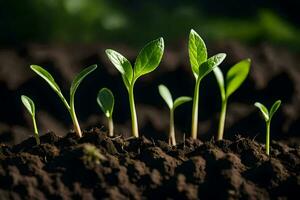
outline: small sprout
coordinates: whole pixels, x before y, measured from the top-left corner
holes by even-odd
[[[226,76],[226,81],[224,81],[224,77],[222,72],[219,67],[214,68],[214,73],[216,77],[220,89],[221,97],[221,110],[219,122],[218,135],[217,140],[222,140],[223,139],[224,129],[226,114],[227,103],[229,96],[235,92],[241,85],[245,80],[249,73],[250,67],[251,62],[250,59],[245,59],[236,64],[232,67],[231,67]]]
[[[162,58],[164,50],[164,42],[163,38],[159,38],[147,44],[139,53],[137,57],[134,66],[134,70],[131,64],[124,56],[117,52],[113,50],[109,49],[106,50],[106,54],[112,63],[122,75],[123,81],[128,92],[132,123],[132,133],[134,137],[139,137],[138,124],[135,105],[134,96],[134,85],[138,78],[142,76],[151,72],[157,68]]]
[[[112,116],[114,107],[114,97],[112,92],[107,88],[102,88],[98,93],[97,97],[97,101],[100,107],[104,113],[108,120],[109,136],[112,137],[113,137],[114,128],[113,125],[113,120]]]
[[[271,120],[273,116],[280,106],[281,104],[281,100],[277,100],[272,106],[270,110],[270,111],[262,104],[258,102],[257,102],[254,104],[261,112],[266,123],[266,154],[269,155],[270,151],[270,128]]]
[[[31,115],[34,129],[34,135],[37,145],[41,144],[40,143],[39,135],[37,126],[35,116],[35,105],[33,101],[28,96],[22,95],[21,98],[21,100],[23,104],[30,114]]]
[[[199,94],[199,89],[201,80],[207,75],[216,67],[222,63],[226,56],[226,54],[224,53],[220,53],[213,56],[207,59],[207,51],[206,46],[204,42],[200,36],[192,29],[190,32],[189,39],[188,50],[189,48],[189,57],[193,73],[196,80],[196,85],[195,83],[193,102],[192,114],[192,118],[191,135],[193,139],[197,139],[198,119],[198,114]]]
[[[98,164],[100,164],[100,161],[106,161],[107,159],[100,151],[97,147],[91,144],[84,144],[83,146],[83,150],[84,156],[83,154],[82,160],[83,160],[85,164],[93,163]]]
[[[172,96],[168,88],[164,85],[159,85],[159,92],[162,98],[164,99],[170,110],[170,118],[169,137],[169,144],[173,146],[177,145],[176,144],[175,132],[174,121],[174,110],[180,105],[184,103],[188,102],[192,100],[192,98],[190,97],[185,96],[179,97],[173,102]]]
[[[97,65],[93,65],[84,69],[76,76],[71,85],[70,92],[70,101],[68,102],[61,92],[61,90],[50,73],[48,71],[41,67],[36,65],[30,65],[31,69],[46,81],[50,86],[57,94],[59,96],[63,103],[66,107],[70,114],[71,118],[73,122],[75,132],[77,133],[79,137],[82,137],[82,133],[79,124],[75,111],[74,102],[75,93],[76,93],[78,87],[85,77],[92,72],[97,68]]]

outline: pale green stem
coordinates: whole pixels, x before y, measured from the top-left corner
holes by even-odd
[[[82,133],[80,127],[75,111],[74,105],[71,101],[70,105],[71,103],[71,110],[70,108],[69,112],[71,116],[74,128],[74,130],[80,138],[81,136],[82,138]]]
[[[131,115],[132,125],[132,135],[137,138],[139,137],[138,126],[137,116],[136,111],[134,97],[133,89],[134,87],[134,82],[129,88],[128,92],[129,94],[129,99]]]
[[[226,99],[222,101],[222,105],[221,110],[220,117],[219,121],[218,134],[217,140],[221,140],[223,139],[224,129],[225,123],[226,113],[227,103],[227,99]]]
[[[269,155],[270,151],[270,120],[266,122],[266,154]]]
[[[198,113],[199,95],[199,91],[200,83],[201,79],[198,78],[196,81],[194,92],[193,102],[192,115],[191,135],[193,139],[197,139],[198,120]]]
[[[174,119],[174,109],[171,109],[170,112],[170,120],[169,135],[169,145],[175,146],[176,144],[175,132]]]
[[[109,136],[112,137],[113,137],[114,133],[114,129],[112,116],[111,116],[107,118],[108,120],[108,124]]]
[[[37,145],[41,144],[40,143],[39,134],[38,135],[38,130],[36,122],[35,115],[32,115],[32,118],[34,130],[34,135]]]

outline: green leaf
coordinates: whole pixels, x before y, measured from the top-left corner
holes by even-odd
[[[226,97],[228,97],[237,90],[240,86],[245,80],[248,75],[250,68],[250,63],[251,63],[250,59],[245,59],[234,65],[228,72],[226,78]]]
[[[95,70],[97,67],[97,65],[91,65],[91,66],[86,68],[79,73],[75,78],[72,83],[70,90],[70,101],[71,103],[74,98],[75,94],[78,87],[85,77]]]
[[[117,52],[113,50],[109,49],[108,49],[105,51],[108,57],[113,64],[122,75],[124,82],[127,88],[132,82],[133,74],[133,70],[131,64],[124,56]]]
[[[23,104],[31,115],[34,116],[35,116],[35,106],[34,102],[27,96],[23,95],[21,96],[21,100]]]
[[[214,73],[218,83],[221,95],[222,100],[225,100],[226,96],[225,92],[225,88],[224,77],[222,72],[219,67],[215,67],[213,70]]]
[[[30,68],[41,77],[48,83],[55,92],[61,94],[61,91],[59,87],[52,76],[48,71],[41,67],[36,65],[31,65]]]
[[[281,104],[281,100],[277,100],[272,106],[270,110],[270,119],[271,119],[280,106]]]
[[[173,110],[174,109],[175,109],[182,104],[186,103],[187,102],[192,101],[192,98],[187,96],[181,96],[183,97],[178,97],[174,102]]]
[[[151,72],[157,68],[162,58],[164,50],[164,42],[163,38],[159,38],[149,43],[141,50],[136,59],[136,61],[134,67],[134,79],[136,79],[143,75]]]
[[[269,119],[269,113],[267,108],[262,104],[258,102],[257,101],[254,105],[258,108],[260,109],[261,113],[262,113],[265,120],[265,121],[269,121],[270,117]]]
[[[164,85],[160,85],[158,86],[159,92],[161,96],[165,101],[167,104],[170,110],[171,108],[172,110],[173,105],[173,101],[172,96],[168,88]]]
[[[200,36],[192,29],[190,32],[189,39],[189,43],[188,47],[189,51],[189,57],[193,73],[196,78],[198,77],[199,68],[201,64],[205,62],[207,59],[207,51],[206,46],[204,42]]]
[[[205,62],[200,65],[198,73],[198,78],[202,79],[203,78],[208,74],[216,67],[222,63],[226,56],[226,54],[224,53],[220,53],[211,57]]]
[[[107,88],[102,88],[98,93],[97,97],[97,101],[100,107],[105,114],[108,118],[112,116],[114,107],[114,97],[112,92]]]

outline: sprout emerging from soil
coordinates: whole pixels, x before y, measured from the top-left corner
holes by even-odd
[[[76,76],[71,85],[70,92],[70,98],[69,103],[63,95],[58,85],[55,81],[51,74],[48,71],[41,67],[36,65],[31,65],[31,69],[46,81],[50,86],[57,94],[59,96],[63,103],[66,107],[70,114],[71,118],[73,122],[75,132],[76,132],[79,137],[82,137],[82,133],[79,124],[75,111],[74,100],[75,94],[77,90],[78,87],[85,77],[95,70],[97,67],[97,65],[93,65],[84,69]]]
[[[37,145],[41,144],[40,143],[39,135],[37,126],[35,116],[35,105],[32,99],[31,100],[28,96],[22,95],[21,98],[21,100],[23,104],[30,114],[32,118],[33,125],[34,131],[34,135]]]
[[[108,122],[109,136],[112,137],[113,137],[114,129],[113,124],[113,120],[112,116],[114,107],[114,97],[112,91],[107,88],[102,88],[98,93],[97,98],[97,102],[107,118]]]
[[[229,96],[235,92],[241,85],[245,80],[248,75],[250,68],[250,63],[251,63],[250,59],[246,59],[239,62],[232,67],[230,69],[226,75],[226,81],[224,81],[224,77],[222,72],[219,67],[214,68],[214,73],[216,77],[220,90],[222,102],[221,100],[221,109],[219,122],[218,135],[217,140],[222,140],[223,139],[224,129],[226,114],[227,103]]]
[[[134,137],[139,137],[138,124],[135,105],[134,96],[134,85],[138,78],[142,76],[151,72],[157,68],[162,58],[164,50],[164,42],[163,38],[159,38],[147,44],[140,52],[137,57],[134,66],[134,70],[131,64],[124,56],[117,52],[113,50],[109,49],[105,50],[108,57],[113,64],[122,75],[123,81],[128,92],[132,123],[132,133]]]
[[[168,106],[170,110],[170,118],[169,137],[169,144],[175,146],[176,144],[175,132],[174,119],[174,110],[180,105],[184,103],[188,102],[192,100],[192,98],[190,97],[185,96],[179,97],[173,102],[172,96],[168,88],[164,85],[159,85],[158,89],[161,96],[164,100]]]
[[[271,120],[273,116],[280,106],[281,105],[281,101],[279,100],[277,100],[272,106],[270,110],[270,111],[262,104],[258,102],[257,102],[254,104],[261,112],[265,120],[266,124],[266,154],[269,155],[270,151],[270,128]]]
[[[226,56],[226,54],[224,53],[220,53],[213,56],[207,59],[207,51],[206,46],[204,42],[200,36],[193,30],[190,31],[188,48],[189,50],[189,57],[192,69],[196,82],[194,90],[193,105],[192,112],[192,116],[191,135],[193,139],[197,139],[198,119],[198,114],[199,94],[199,89],[201,80],[207,75],[216,67],[222,63]]]

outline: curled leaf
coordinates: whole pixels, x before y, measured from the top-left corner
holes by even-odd
[[[158,88],[159,88],[159,92],[161,96],[165,101],[167,104],[170,110],[171,109],[173,108],[173,101],[172,96],[168,88],[164,85],[159,85]]]
[[[230,69],[227,74],[226,79],[226,97],[228,97],[237,90],[240,86],[245,80],[248,75],[250,68],[250,63],[251,63],[250,59],[245,59],[236,64],[232,67]]]
[[[114,97],[112,91],[107,88],[102,88],[98,93],[97,97],[97,101],[100,107],[106,116],[106,117],[110,118],[112,116],[114,107]]]
[[[281,104],[281,100],[277,100],[272,106],[270,110],[270,119],[271,119],[280,106]]]
[[[187,96],[181,96],[183,97],[178,97],[174,102],[173,110],[174,109],[175,109],[179,106],[187,102],[192,101],[192,98]]]
[[[31,115],[34,116],[35,116],[35,105],[33,101],[27,96],[26,95],[22,95],[21,98],[21,100],[23,104]]]
[[[259,108],[259,109],[263,115],[263,116],[265,120],[265,121],[269,121],[270,117],[269,119],[269,113],[267,108],[262,104],[258,102],[257,101],[254,105],[258,108]]]
[[[70,100],[72,101],[74,98],[76,91],[78,87],[85,77],[95,70],[97,67],[97,65],[91,65],[91,66],[86,68],[79,73],[75,78],[72,83],[70,90]]]

